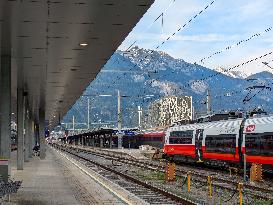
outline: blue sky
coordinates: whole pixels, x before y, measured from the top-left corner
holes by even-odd
[[[204,62],[204,64],[199,63],[201,59],[225,48],[226,47],[245,39],[257,33],[263,33],[265,29],[273,26],[273,0],[216,0],[215,3],[179,32],[159,49],[168,53],[175,58],[180,58],[192,63],[196,62],[212,69],[221,67],[228,68],[264,54],[273,51],[273,29],[251,40],[213,57]],[[185,23],[201,10],[205,8],[211,1],[205,0],[155,0],[155,2],[118,49],[125,50],[137,39],[136,45],[149,49],[153,49]],[[273,55],[242,67],[238,69],[248,74],[255,73],[265,70],[271,70],[261,63],[265,62],[273,61]],[[164,10],[164,23],[162,28],[161,19],[152,24],[152,23]],[[273,62],[269,63],[273,68]]]

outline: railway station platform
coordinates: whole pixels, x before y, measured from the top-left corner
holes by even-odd
[[[24,170],[16,170],[16,152],[12,152],[12,161],[11,180],[21,180],[22,184],[17,193],[11,195],[9,202],[3,204],[16,205],[63,205],[102,204],[106,205],[109,204],[125,204],[121,200],[99,184],[83,173],[62,156],[57,153],[54,149],[47,147],[46,158],[42,160],[35,156],[29,159],[31,160],[25,163]]]
[[[148,160],[152,157],[155,152],[155,150],[149,150],[133,149],[124,148],[120,149],[114,148],[104,148],[88,146],[76,145],[69,145],[72,147],[77,148],[79,147],[87,150],[94,151],[94,150],[99,153],[104,154],[104,153],[109,155],[113,154],[123,156],[121,157],[125,157],[132,158],[138,160]]]
[[[139,151],[141,150],[137,149],[101,149],[104,151],[108,152],[119,153],[125,155],[127,155],[135,159],[142,160],[147,160],[148,158],[144,156],[144,154]]]

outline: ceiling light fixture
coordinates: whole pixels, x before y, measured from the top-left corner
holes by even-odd
[[[80,46],[84,47],[88,46],[88,43],[80,43]]]

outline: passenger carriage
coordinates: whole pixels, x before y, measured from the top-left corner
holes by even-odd
[[[256,117],[255,116],[247,119],[241,118],[210,122],[181,125],[176,125],[168,129],[166,133],[164,148],[164,154],[169,158],[176,160],[203,162],[209,164],[228,165],[232,164],[238,166],[243,164],[243,155],[246,154],[246,163],[259,163],[265,165],[273,165],[273,116],[264,116]]]
[[[246,158],[247,162],[253,163],[253,162],[262,164],[273,165],[273,116],[266,116],[264,117],[256,117],[247,119],[245,123],[244,128],[242,148],[242,152],[248,156]]]

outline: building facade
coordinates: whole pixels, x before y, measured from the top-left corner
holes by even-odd
[[[160,99],[154,102],[149,106],[148,117],[149,126],[152,127],[161,127],[168,126],[176,122],[183,121],[192,120],[193,115],[192,102],[192,97],[190,96],[169,96]]]

